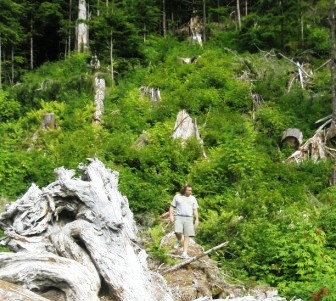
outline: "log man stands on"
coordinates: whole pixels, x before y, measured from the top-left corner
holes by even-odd
[[[187,184],[182,187],[180,194],[175,195],[171,203],[169,211],[170,215],[170,221],[174,222],[175,219],[174,229],[177,240],[174,244],[174,248],[176,249],[180,246],[182,238],[182,233],[184,237],[182,258],[190,258],[188,255],[188,250],[190,238],[191,237],[195,236],[195,227],[197,227],[199,223],[198,214],[198,204],[196,198],[192,194],[192,185]],[[176,207],[175,217],[174,219],[173,211]],[[194,228],[193,218],[195,215],[195,226]]]

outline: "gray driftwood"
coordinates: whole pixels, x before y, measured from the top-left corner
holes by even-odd
[[[20,284],[32,289],[56,288],[64,293],[66,300],[98,300],[97,296],[101,286],[107,287],[111,297],[116,301],[173,301],[172,297],[162,276],[149,270],[146,264],[146,252],[137,244],[137,229],[126,197],[121,195],[118,189],[118,172],[107,169],[98,159],[89,159],[89,165],[79,165],[81,176],[76,179],[74,170],[68,170],[62,167],[55,170],[57,177],[56,181],[41,189],[33,184],[22,198],[7,206],[5,210],[0,216],[0,224],[6,235],[4,243],[17,254],[0,253],[0,279]]]
[[[0,300],[15,301],[48,301],[48,299],[42,297],[18,285],[16,285],[12,283],[1,280],[0,281]]]

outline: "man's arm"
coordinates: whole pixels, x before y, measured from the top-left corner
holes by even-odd
[[[195,226],[197,227],[199,224],[198,209],[197,208],[193,210],[193,211],[195,218]]]
[[[174,208],[171,204],[169,210],[169,218],[171,222],[174,222],[174,215],[173,214]]]

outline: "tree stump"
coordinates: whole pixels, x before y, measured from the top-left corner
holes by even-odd
[[[61,167],[55,170],[57,177],[56,181],[41,189],[33,184],[22,198],[6,206],[5,210],[0,216],[0,226],[5,232],[5,244],[17,254],[0,253],[0,279],[23,285],[31,289],[44,290],[51,287],[63,292],[66,300],[96,300],[101,286],[107,287],[111,298],[117,301],[173,301],[172,296],[162,276],[147,269],[146,252],[137,244],[137,228],[126,197],[118,191],[118,172],[109,170],[97,159],[89,159],[89,165],[79,164],[81,175],[78,179],[74,177],[75,172]]]
[[[192,137],[194,137],[198,140],[201,145],[203,153],[203,155],[205,158],[207,157],[204,150],[203,145],[203,140],[200,135],[197,124],[196,118],[193,120],[186,111],[187,110],[183,110],[178,113],[174,127],[173,134],[173,138],[176,139],[180,138],[183,142],[184,141]]]
[[[56,119],[55,118],[55,114],[53,113],[45,113],[42,120],[41,127],[46,130],[49,129],[56,129],[57,127]]]

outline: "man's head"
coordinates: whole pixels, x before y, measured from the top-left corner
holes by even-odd
[[[180,194],[181,192],[181,195],[187,196],[187,197],[191,195],[192,193],[192,186],[189,184],[185,184],[181,189]]]

